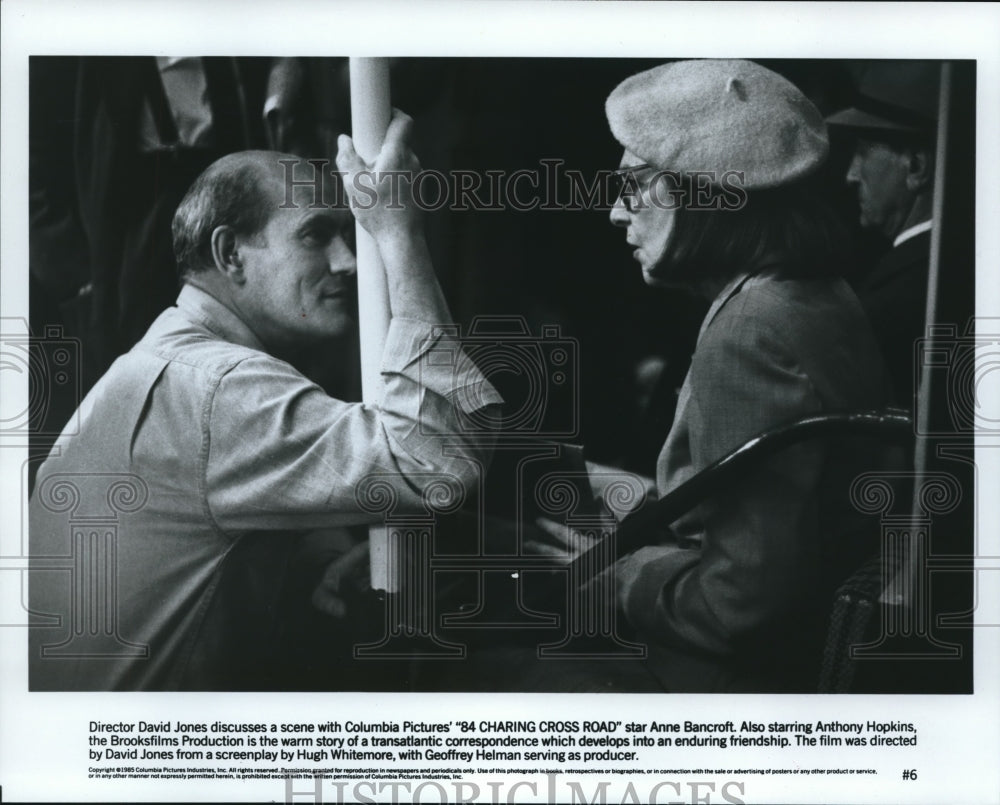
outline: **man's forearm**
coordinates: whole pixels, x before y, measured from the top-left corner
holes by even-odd
[[[391,315],[395,317],[421,321],[431,324],[451,324],[451,315],[433,269],[425,237],[418,227],[405,228],[401,227],[379,236],[377,243],[386,273]]]

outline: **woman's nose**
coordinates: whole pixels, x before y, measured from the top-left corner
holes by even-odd
[[[612,224],[618,226],[628,226],[630,220],[630,216],[623,199],[620,195],[615,201],[610,210],[609,217]]]

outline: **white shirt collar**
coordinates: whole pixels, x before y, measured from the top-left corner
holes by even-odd
[[[268,352],[253,331],[237,314],[207,291],[188,283],[184,283],[177,299],[177,307],[186,313],[191,320],[198,322],[227,341],[261,351]]]
[[[893,248],[897,247],[906,241],[932,228],[932,220],[927,220],[906,229],[899,234],[895,239],[893,243]]]

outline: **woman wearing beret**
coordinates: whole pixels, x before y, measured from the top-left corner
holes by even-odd
[[[711,300],[678,401],[674,422],[657,461],[657,487],[661,496],[760,432],[817,412],[874,410],[883,406],[886,385],[878,349],[857,298],[838,274],[844,268],[840,233],[825,206],[808,190],[809,177],[826,159],[829,144],[822,117],[806,97],[782,77],[752,62],[703,60],[668,63],[627,79],[610,94],[605,107],[612,132],[625,150],[620,165],[626,186],[611,212],[611,223],[621,227],[648,284],[688,289]],[[673,525],[671,539],[624,556],[614,567],[619,607],[649,649],[648,668],[667,691],[815,690],[826,615],[836,585],[876,549],[868,523],[851,507],[848,490],[857,473],[878,468],[879,456],[861,443],[812,441],[786,449]]]

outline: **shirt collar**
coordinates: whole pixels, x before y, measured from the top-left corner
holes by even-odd
[[[192,320],[201,324],[226,341],[264,352],[267,351],[255,334],[237,314],[209,293],[190,284],[184,284],[177,299],[177,307]]]
[[[895,239],[893,243],[893,248],[897,247],[906,241],[932,228],[932,220],[927,220],[906,229],[899,234]]]

